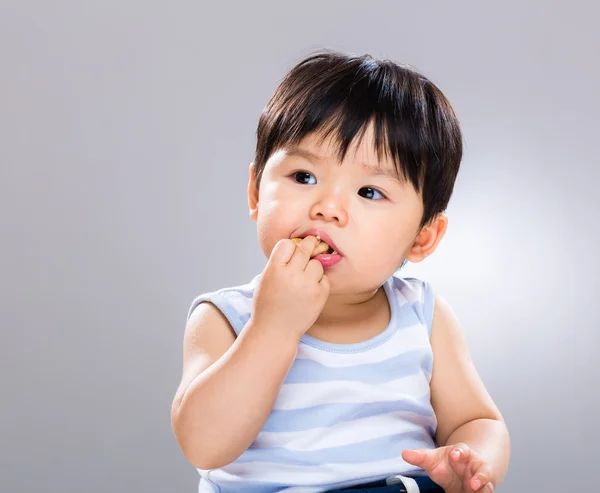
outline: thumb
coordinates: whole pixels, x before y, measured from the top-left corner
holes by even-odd
[[[417,449],[413,450],[407,449],[402,452],[402,458],[408,463],[422,468],[428,471],[436,467],[440,460],[440,454],[437,449]]]
[[[281,265],[286,265],[290,260],[295,251],[296,247],[294,243],[287,239],[280,239],[276,244],[271,252],[269,260],[270,263]]]

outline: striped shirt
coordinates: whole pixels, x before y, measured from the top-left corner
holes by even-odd
[[[432,287],[424,281],[393,275],[383,285],[390,305],[391,319],[387,328],[375,337],[360,343],[338,344],[321,341],[306,334],[302,336],[295,360],[283,384],[267,421],[251,446],[235,461],[219,469],[198,471],[201,477],[198,492],[221,492],[268,493],[282,491],[289,493],[315,493],[391,477],[395,475],[418,476],[425,474],[423,470],[407,463],[400,456],[405,448],[435,448],[436,417],[430,402],[430,384],[432,369],[432,352],[430,342],[434,297]],[[188,318],[199,303],[210,302],[220,309],[238,336],[250,318],[254,292],[259,279],[259,274],[250,283],[203,294],[194,299],[188,313]]]

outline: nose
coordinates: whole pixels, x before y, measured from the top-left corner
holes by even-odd
[[[328,222],[335,222],[342,226],[346,225],[348,221],[348,217],[347,208],[342,197],[338,194],[333,194],[329,193],[319,198],[312,206],[310,210],[310,217],[314,220],[320,220]]]

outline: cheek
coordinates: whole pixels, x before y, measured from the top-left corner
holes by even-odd
[[[293,224],[297,220],[302,211],[306,209],[306,202],[304,194],[300,194],[292,187],[286,186],[286,183],[271,182],[259,193],[259,216],[264,224],[272,228],[288,227],[291,223],[293,228],[298,226]]]
[[[399,226],[403,220],[395,214],[385,212],[380,214],[373,213],[366,215],[361,221],[361,225],[360,229],[366,233],[368,243],[384,246],[387,244],[392,244],[400,239],[401,233]]]
[[[403,223],[407,220],[399,217],[387,218],[381,216],[379,221],[373,218],[367,222],[367,228],[361,228],[365,234],[361,234],[361,250],[371,265],[384,267],[391,263],[395,263],[401,260],[408,244],[412,241],[408,227],[403,227]]]
[[[257,223],[257,230],[258,238],[261,248],[266,256],[270,258],[270,253],[281,236],[277,229],[277,225],[281,223],[278,218],[278,210],[271,201],[268,207],[259,207],[259,211]]]
[[[257,230],[259,244],[261,249],[266,257],[269,258],[274,246],[276,242],[271,241],[269,237],[265,228],[261,228],[260,224],[259,222]]]
[[[297,210],[299,205],[296,201],[282,200],[282,187],[278,187],[273,184],[263,190],[259,196],[259,202],[257,224],[257,233],[260,246],[266,256],[270,257],[272,250],[278,241],[283,238],[288,238],[299,225]]]

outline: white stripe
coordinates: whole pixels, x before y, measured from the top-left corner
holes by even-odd
[[[203,478],[202,477],[199,483],[198,493],[215,493],[215,491],[214,487]]]
[[[403,353],[417,349],[423,349],[428,352],[431,351],[430,343],[426,326],[418,323],[408,327],[400,328],[396,332],[386,343],[368,350],[354,353],[338,353],[326,351],[304,344],[300,344],[297,353],[297,359],[311,359],[327,367],[336,368],[355,366],[361,364],[376,363],[399,355]]]
[[[391,413],[342,422],[329,427],[318,427],[306,431],[290,432],[261,432],[253,443],[253,447],[262,448],[282,447],[288,450],[299,451],[311,451],[363,442],[365,436],[370,440],[386,436],[421,430],[429,425],[431,418],[427,418],[414,413],[403,411],[396,411]]]
[[[327,485],[344,481],[348,483],[373,477],[386,477],[401,474],[405,475],[422,472],[417,468],[407,463],[400,457],[394,459],[356,464],[327,464],[316,466],[308,466],[263,462],[256,462],[232,463],[221,469],[213,470],[210,476],[212,481],[218,484],[223,482],[244,484],[251,478],[260,478],[261,482],[269,482],[302,486],[312,486]]]
[[[419,399],[428,394],[430,390],[427,378],[423,373],[408,376],[376,385],[372,384],[352,381],[336,381],[296,384],[283,384],[272,409],[286,409],[291,410],[311,407],[317,405],[337,403],[356,403],[387,402],[399,400],[405,400],[410,396]]]

